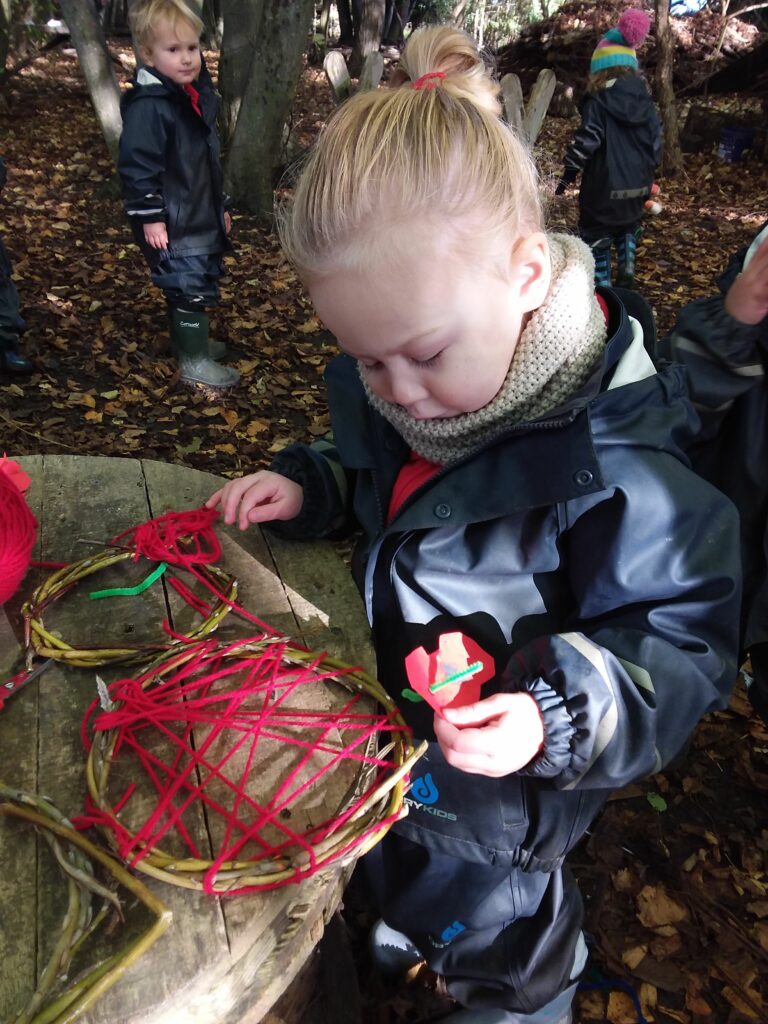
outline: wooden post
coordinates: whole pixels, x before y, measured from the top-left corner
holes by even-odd
[[[549,68],[545,68],[540,71],[527,102],[522,127],[530,146],[534,145],[542,126],[544,118],[555,90],[556,78],[554,71]]]
[[[501,87],[504,116],[508,124],[517,131],[522,133],[523,127],[524,105],[522,88],[518,74],[508,73],[503,76],[500,83]]]
[[[360,76],[358,83],[358,91],[367,91],[377,88],[383,75],[384,69],[384,60],[382,55],[378,50],[367,54],[364,59]]]
[[[330,50],[326,55],[323,63],[323,67],[334,95],[336,102],[340,104],[352,94],[352,84],[345,59],[340,50]]]

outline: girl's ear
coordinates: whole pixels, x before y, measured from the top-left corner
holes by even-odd
[[[551,264],[547,239],[544,232],[536,232],[519,240],[513,249],[511,258],[513,279],[519,295],[522,312],[526,313],[534,310],[543,303],[549,288],[551,276]]]

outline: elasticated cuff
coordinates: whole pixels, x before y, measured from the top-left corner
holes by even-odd
[[[571,766],[572,756],[571,744],[576,729],[563,697],[539,677],[525,684],[524,691],[530,694],[536,702],[544,725],[544,740],[542,752],[523,770],[522,774],[544,778],[551,778],[559,775]]]

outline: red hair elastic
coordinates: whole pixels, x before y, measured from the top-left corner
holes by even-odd
[[[426,89],[430,90],[436,87],[437,81],[446,77],[446,73],[439,71],[425,73],[412,83],[413,90],[421,90]]]

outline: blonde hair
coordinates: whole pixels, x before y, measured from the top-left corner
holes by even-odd
[[[278,228],[285,253],[302,276],[319,276],[341,268],[369,266],[387,249],[403,241],[402,226],[435,224],[464,251],[473,241],[506,231],[511,239],[543,228],[537,176],[526,146],[500,118],[499,90],[470,36],[452,27],[425,27],[411,34],[388,88],[355,94],[336,111],[320,136],[297,181],[292,202],[278,211]]]
[[[157,24],[161,20],[166,20],[174,29],[180,20],[188,22],[199,37],[203,30],[203,22],[194,10],[183,0],[140,0],[129,12],[128,20],[136,46],[141,49],[149,49],[153,43]]]

